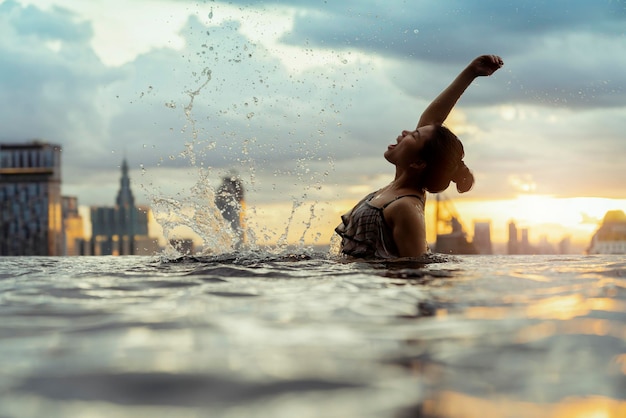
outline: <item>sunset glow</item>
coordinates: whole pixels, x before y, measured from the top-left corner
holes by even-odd
[[[466,162],[477,178],[476,186],[463,196],[450,189],[446,194],[471,238],[475,221],[490,222],[493,243],[506,243],[509,221],[526,230],[531,242],[546,241],[555,244],[566,238],[584,249],[607,210],[626,210],[624,156],[626,152],[623,127],[624,43],[618,1],[594,6],[593,22],[581,28],[580,22],[589,20],[588,6],[576,5],[563,14],[562,5],[516,5],[515,11],[469,3],[449,9],[444,2],[420,3],[408,14],[404,4],[371,12],[367,1],[351,7],[311,2],[275,3],[209,2],[202,4],[158,0],[77,2],[72,0],[12,0],[2,3],[4,61],[11,74],[25,74],[20,83],[9,77],[2,87],[8,106],[1,112],[6,142],[41,138],[63,146],[63,193],[77,197],[80,206],[109,205],[116,193],[120,163],[126,157],[139,203],[150,205],[155,198],[181,200],[194,193],[198,181],[218,182],[223,171],[237,170],[245,186],[250,230],[261,244],[279,241],[328,244],[341,215],[368,193],[383,186],[393,178],[393,167],[382,158],[383,151],[401,130],[414,127],[422,111],[464,64],[479,54],[494,53],[503,57],[504,66],[491,77],[478,79],[467,90],[445,122],[464,142]],[[435,241],[433,195],[426,208],[428,241]],[[541,22],[529,43],[524,27],[539,17]],[[473,41],[446,27],[464,27]],[[39,71],[28,71],[34,61],[40,64]],[[192,197],[208,204],[210,196]]]

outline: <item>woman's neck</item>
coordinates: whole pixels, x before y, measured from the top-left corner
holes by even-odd
[[[401,172],[396,170],[396,175],[393,181],[387,186],[389,190],[409,190],[417,192],[423,193],[423,189],[419,185],[419,175],[414,173],[409,173],[405,171]]]

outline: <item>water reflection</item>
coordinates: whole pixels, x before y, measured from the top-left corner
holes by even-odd
[[[443,262],[345,263],[313,254],[284,254],[224,255],[203,258],[187,257],[169,263],[151,259],[108,258],[8,260],[0,266],[2,297],[0,308],[0,365],[4,373],[0,376],[0,416],[40,417],[84,416],[85,407],[95,411],[93,416],[136,417],[140,416],[319,417],[407,418],[506,417],[582,417],[623,418],[626,398],[626,294],[623,279],[626,265],[611,259],[568,258],[557,265],[549,258],[464,257]],[[23,412],[26,404],[33,405],[31,412]]]
[[[461,263],[448,263],[435,269],[451,272],[447,285],[426,279],[431,273],[430,268],[424,271],[422,282],[428,285],[433,298],[429,301],[430,315],[418,315],[408,341],[409,355],[396,361],[424,381],[425,395],[421,402],[401,413],[398,417],[453,418],[483,417],[610,418],[626,417],[626,301],[624,297],[624,264],[592,265],[584,260],[569,261],[557,267],[549,263],[512,271],[504,280],[498,266],[482,267],[479,273],[469,278]],[[480,259],[464,258],[470,264]]]
[[[437,418],[441,417],[452,418],[572,418],[617,418],[626,417],[626,402],[601,396],[572,397],[555,404],[538,404],[503,398],[495,400],[488,400],[450,391],[444,391],[424,403],[421,418]]]

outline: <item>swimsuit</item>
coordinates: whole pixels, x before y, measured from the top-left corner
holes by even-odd
[[[381,207],[373,206],[370,202],[377,192],[373,192],[360,201],[352,210],[342,216],[342,223],[336,227],[335,232],[342,237],[341,248],[341,253],[358,258],[396,258],[400,256],[393,238],[392,230],[386,222],[383,213],[384,209],[397,200],[406,197],[415,197],[424,202],[423,197],[418,195],[403,195],[397,197]]]

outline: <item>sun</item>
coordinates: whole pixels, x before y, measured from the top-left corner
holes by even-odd
[[[587,243],[600,224],[607,211],[617,209],[626,210],[626,199],[614,199],[590,197],[559,197],[529,193],[523,193],[512,199],[467,200],[463,199],[455,200],[454,205],[462,220],[467,233],[471,236],[473,232],[473,223],[477,221],[491,221],[492,241],[505,242],[508,238],[508,223],[513,221],[521,228],[528,228],[531,238],[538,239],[543,236],[553,242],[557,242],[565,237],[570,237],[574,242]]]
[[[607,211],[624,207],[624,201],[613,199],[583,197],[573,198],[563,198],[541,195],[528,194],[519,196],[511,202],[514,206],[511,211],[515,214],[515,218],[530,225],[549,224],[557,224],[571,228],[596,228],[603,218]]]

